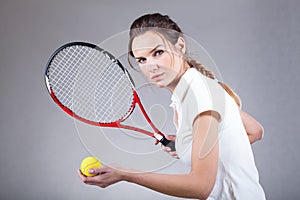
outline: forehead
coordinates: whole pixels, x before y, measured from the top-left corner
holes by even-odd
[[[155,32],[149,31],[145,33],[134,38],[132,42],[132,50],[135,56],[136,56],[139,54],[143,54],[148,52],[155,48],[156,46],[160,45],[165,46],[166,41],[164,39],[161,35]]]

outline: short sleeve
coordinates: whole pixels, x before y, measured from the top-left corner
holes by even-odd
[[[192,140],[192,129],[193,123],[196,117],[200,114],[206,111],[213,111],[217,112],[220,116],[220,124],[225,117],[225,111],[226,97],[225,90],[219,85],[217,81],[209,78],[203,75],[195,69],[189,69],[180,80],[178,84],[173,93],[172,99],[178,112],[178,117],[179,121],[178,125],[176,143],[176,148],[177,152],[180,157],[184,156],[185,152],[189,154],[188,157],[190,157],[190,152],[187,150],[191,144]]]
[[[217,81],[206,77],[201,74],[194,78],[190,83],[185,96],[183,100],[183,110],[186,116],[189,120],[191,126],[195,118],[200,114],[206,111],[213,111],[217,112],[220,116],[220,122],[223,119],[225,111],[225,102],[226,104],[225,92],[222,88],[217,82]]]

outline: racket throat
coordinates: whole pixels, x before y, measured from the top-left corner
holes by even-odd
[[[155,138],[159,141],[163,140],[164,137],[161,135],[157,133],[154,133],[154,138]]]

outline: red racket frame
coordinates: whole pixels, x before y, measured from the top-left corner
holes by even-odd
[[[122,118],[115,122],[107,123],[103,123],[91,121],[83,118],[74,113],[74,112],[62,104],[55,95],[49,83],[49,80],[47,74],[48,68],[54,56],[55,56],[63,49],[68,46],[77,44],[78,45],[85,45],[89,47],[97,49],[101,51],[101,48],[93,44],[82,42],[74,42],[64,45],[55,51],[51,58],[48,62],[46,70],[45,79],[46,85],[49,93],[52,98],[57,105],[68,114],[78,120],[91,125],[103,127],[120,128],[139,132],[143,134],[147,135],[156,139],[156,144],[159,142],[166,146],[170,147],[175,152],[175,144],[173,141],[169,141],[155,126],[147,114],[134,87],[132,87],[133,93],[133,100],[132,105],[130,109],[127,114]],[[136,127],[125,125],[120,123],[124,121],[130,116],[134,109],[136,104],[138,104],[141,111],[147,121],[151,127],[154,131],[154,133]],[[122,68],[127,76],[132,83],[130,76],[127,71],[116,58],[108,52],[106,50],[105,53],[108,56]]]

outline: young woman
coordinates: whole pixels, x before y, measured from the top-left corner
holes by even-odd
[[[177,129],[176,142],[176,152],[170,152],[170,148],[162,147],[166,151],[178,158],[190,166],[190,172],[186,174],[161,174],[118,169],[105,166],[100,168],[92,169],[90,173],[98,174],[93,177],[85,177],[78,171],[79,175],[84,183],[98,186],[104,188],[119,181],[126,181],[137,184],[168,195],[187,198],[210,199],[227,199],[258,200],[265,199],[264,191],[259,183],[259,178],[250,144],[261,138],[263,130],[260,124],[252,117],[241,110],[241,104],[237,95],[226,85],[217,81],[212,72],[206,70],[204,66],[186,56],[186,43],[182,32],[176,23],[166,16],[157,13],[142,16],[134,21],[130,30],[129,55],[136,59],[140,69],[147,79],[158,86],[169,89],[172,93],[172,103],[174,110],[174,121]]]

